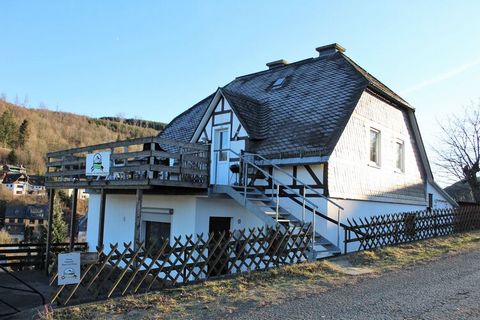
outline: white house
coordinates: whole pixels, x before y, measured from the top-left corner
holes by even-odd
[[[6,174],[2,182],[3,185],[12,192],[12,194],[16,196],[20,195],[24,195],[27,194],[29,185],[28,182],[28,176],[24,173],[10,173]]]
[[[291,63],[281,60],[268,63],[268,69],[236,78],[178,116],[164,130],[157,139],[145,144],[142,152],[132,153],[125,149],[125,155],[137,155],[133,160],[115,153],[122,144],[106,145],[74,150],[69,153],[102,149],[112,150],[110,171],[116,173],[92,181],[76,175],[69,187],[84,187],[90,190],[88,216],[87,241],[92,249],[98,244],[144,240],[154,246],[160,237],[171,238],[181,235],[206,233],[222,230],[233,230],[279,223],[292,228],[302,221],[315,222],[315,249],[320,253],[339,254],[343,235],[339,222],[344,223],[348,218],[417,210],[436,207],[451,207],[457,205],[434,181],[415,116],[414,108],[345,55],[342,46],[334,44],[317,48],[319,56]],[[182,153],[188,146],[208,146],[210,165],[195,174],[192,163],[202,158],[196,153]],[[135,162],[141,162],[145,184],[125,182],[140,176],[139,171],[117,173]],[[62,177],[62,182],[52,180],[50,186],[65,184],[67,173],[51,173]],[[49,154],[51,158],[65,156],[66,152]],[[143,160],[138,155],[150,155]]]

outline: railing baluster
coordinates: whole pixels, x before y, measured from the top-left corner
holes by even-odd
[[[280,184],[277,184],[277,193],[276,200],[277,198],[276,205],[276,219],[278,223],[279,217],[279,209],[280,193]]]
[[[244,161],[244,204],[246,207],[247,197],[247,193],[248,175],[248,162],[245,161],[245,158]]]
[[[313,223],[312,230],[312,253],[313,255],[315,242],[316,236],[316,210],[314,207],[313,212],[312,225]]]
[[[306,222],[305,221],[305,217],[306,203],[306,189],[304,185],[303,186],[303,190],[302,207],[302,223]]]
[[[272,167],[272,175],[271,182],[272,180],[271,187],[271,197],[273,203],[274,200],[274,181],[275,173],[275,169],[276,168]]]
[[[337,208],[337,247],[340,248],[340,210],[341,209]]]

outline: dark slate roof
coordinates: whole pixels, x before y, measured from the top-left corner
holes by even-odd
[[[333,150],[362,93],[368,88],[406,107],[411,107],[405,101],[343,54],[338,52],[330,55],[300,61],[283,66],[239,77],[220,89],[231,105],[253,141],[249,145],[249,151],[256,152],[274,157],[285,157],[303,155],[329,155]],[[212,96],[189,109],[173,120],[160,136],[187,141],[191,139],[207,108]],[[272,85],[280,78],[285,78],[282,86],[276,88]]]
[[[25,218],[30,219],[47,219],[48,217],[48,205],[26,205],[25,212]]]
[[[189,142],[193,136],[196,129],[207,109],[214,95],[213,93],[173,119],[158,136],[179,141]]]
[[[43,176],[33,175],[29,175],[31,176],[28,176],[29,183],[32,185],[39,186],[44,186],[45,184],[45,177]]]
[[[26,212],[26,206],[24,205],[17,205],[13,204],[15,205],[7,205],[5,211],[5,218],[21,218],[21,219],[25,218]]]
[[[475,203],[475,202],[471,188],[468,183],[469,182],[463,181],[459,181],[447,187],[443,190],[446,192],[456,201],[458,202]]]
[[[2,184],[10,184],[15,182],[23,176],[26,178],[27,176],[25,174],[21,173],[13,173],[15,174],[8,173],[3,180]]]
[[[267,105],[263,105],[258,101],[238,93],[234,93],[226,89],[220,89],[225,98],[226,98],[241,122],[243,126],[248,133],[250,138],[255,140],[268,138],[270,118],[270,111]]]

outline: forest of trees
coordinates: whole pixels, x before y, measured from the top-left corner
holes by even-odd
[[[112,141],[147,136],[157,135],[159,131],[151,128],[134,125],[123,121],[97,119],[65,112],[57,112],[44,109],[35,109],[22,107],[0,99],[0,163],[21,164],[25,166],[29,174],[43,174],[45,170],[45,157],[47,152]]]

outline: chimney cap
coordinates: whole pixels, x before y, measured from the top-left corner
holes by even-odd
[[[321,56],[332,54],[337,52],[341,52],[342,53],[346,51],[346,49],[337,43],[335,43],[331,44],[322,46],[316,48],[316,51],[320,53],[318,54]]]
[[[267,65],[266,66],[270,68],[268,69],[272,69],[284,66],[288,64],[288,61],[284,59],[281,59],[273,61],[265,64]]]

